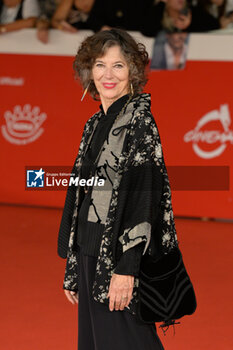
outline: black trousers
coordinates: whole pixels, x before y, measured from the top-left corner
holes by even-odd
[[[79,248],[79,293],[78,316],[78,350],[161,350],[165,350],[157,334],[156,328],[155,324],[148,325],[144,324],[137,319],[137,317],[124,310],[115,311],[110,311],[107,305],[94,301],[92,294],[92,289],[95,273],[97,258],[85,255],[82,252],[82,248]]]

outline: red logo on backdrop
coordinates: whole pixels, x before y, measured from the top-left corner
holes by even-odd
[[[192,146],[195,153],[200,157],[205,159],[209,159],[217,157],[221,155],[224,151],[229,143],[233,144],[233,131],[229,127],[231,123],[231,120],[229,108],[227,104],[223,104],[225,105],[221,105],[219,110],[214,110],[208,113],[201,118],[197,123],[196,127],[192,130],[188,131],[184,136],[184,142],[192,142]]]
[[[30,143],[34,141],[40,137],[44,130],[41,126],[47,117],[46,113],[40,113],[40,107],[36,106],[32,108],[28,103],[22,107],[18,105],[14,107],[13,111],[9,111],[9,110],[4,113],[4,117],[6,121],[6,125],[2,125],[2,133],[5,139],[11,143],[19,145],[24,145]]]

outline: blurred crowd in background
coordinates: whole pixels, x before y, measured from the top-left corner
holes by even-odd
[[[72,33],[76,33],[79,29],[91,30],[95,32],[113,27],[123,28],[129,31],[137,31],[146,36],[155,37],[162,31],[169,33],[178,32],[209,32],[207,31],[229,28],[233,28],[233,0],[0,0],[0,36],[8,32],[26,28],[37,27],[36,34],[38,39],[43,43],[47,43],[49,39],[49,29],[52,28]]]

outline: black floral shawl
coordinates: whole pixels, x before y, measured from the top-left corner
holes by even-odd
[[[97,260],[95,279],[93,286],[93,297],[97,302],[109,304],[107,296],[110,280],[122,252],[144,241],[144,249],[143,254],[149,254],[157,258],[168,252],[179,244],[176,233],[171,200],[171,191],[163,154],[158,128],[151,112],[150,94],[143,93],[133,98],[129,104],[123,116],[119,120],[120,125],[114,124],[111,130],[118,129],[119,133],[119,144],[115,144],[115,149],[110,151],[118,155],[115,165],[115,172],[110,201],[106,209],[106,221],[99,253]],[[67,259],[63,289],[78,290],[78,254],[74,247],[75,235],[79,201],[79,187],[77,187],[75,203],[73,207],[71,224],[66,232],[60,228],[58,239],[58,254],[62,257]],[[78,176],[84,155],[99,119],[99,113],[95,113],[87,122],[85,126],[73,171]],[[135,315],[138,301],[138,289],[139,279],[135,276],[133,295],[128,310]],[[68,189],[66,201],[70,201]],[[123,140],[120,134],[124,130]],[[64,212],[62,221],[67,216]],[[107,146],[112,148],[111,143]]]

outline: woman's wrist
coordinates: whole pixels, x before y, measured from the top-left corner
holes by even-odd
[[[125,252],[122,255],[114,271],[114,274],[135,276],[135,277],[139,276],[140,267],[141,259],[144,248],[144,242],[143,242],[129,249]]]
[[[50,26],[50,21],[46,18],[40,18],[37,22],[36,26],[38,30],[45,30],[49,28]]]
[[[63,24],[63,20],[57,20],[55,21],[53,26],[57,29],[59,30],[63,30],[64,28]]]

